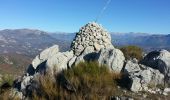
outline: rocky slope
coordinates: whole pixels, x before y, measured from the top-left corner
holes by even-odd
[[[32,80],[38,75],[44,74],[47,70],[48,71],[55,69],[53,73],[59,73],[63,71],[65,69],[72,68],[72,67],[80,62],[83,62],[96,61],[101,65],[106,65],[110,70],[112,72],[122,73],[124,77],[120,80],[119,85],[120,87],[124,87],[129,90],[135,92],[144,91],[157,94],[162,94],[166,95],[167,93],[166,89],[158,87],[159,86],[164,86],[164,85],[169,83],[169,64],[170,60],[169,56],[170,54],[169,52],[164,50],[162,51],[156,51],[159,53],[149,54],[140,62],[134,59],[132,60],[128,60],[126,61],[123,53],[112,45],[111,40],[110,34],[100,25],[94,22],[91,22],[82,27],[76,34],[75,38],[72,42],[70,50],[69,50],[65,52],[60,52],[59,49],[58,45],[55,45],[42,51],[39,55],[37,55],[28,68],[27,71],[24,76],[20,78],[15,86],[21,94],[26,96],[29,92],[27,91],[31,91],[33,85],[35,85]],[[157,59],[161,60],[161,62],[154,62],[157,61]]]
[[[22,55],[18,54],[14,54],[10,53],[12,54],[1,54],[0,57],[0,74],[5,75],[3,74],[7,74],[15,76],[22,75],[26,69],[27,67],[30,63],[32,59],[29,57]]]

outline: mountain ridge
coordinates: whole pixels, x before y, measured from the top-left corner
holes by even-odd
[[[71,33],[61,32],[55,33],[57,32],[48,32],[36,29],[31,29],[25,28],[23,29],[8,29],[0,30],[0,53],[9,53],[28,54],[32,56],[33,56],[37,55],[40,51],[46,48],[55,44],[61,45],[60,46],[62,51],[66,51],[68,49],[71,42],[75,36],[76,33]],[[142,47],[144,50],[149,51],[157,49],[166,49],[170,50],[170,34],[164,35],[166,34],[157,34],[141,33],[129,32],[131,33],[126,33],[110,32],[112,40],[112,43],[117,46],[136,45]]]

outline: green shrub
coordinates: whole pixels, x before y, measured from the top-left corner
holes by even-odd
[[[4,83],[8,83],[11,87],[12,86],[14,79],[15,78],[11,75],[6,74],[2,76],[0,82],[0,86],[4,84]]]
[[[11,89],[11,88],[13,84],[14,79],[13,76],[6,74],[2,76],[0,80],[0,94],[1,94],[5,91]]]
[[[142,48],[141,48],[137,46],[124,46],[126,47],[121,47],[120,49],[124,54],[125,58],[128,60],[132,58],[136,58],[136,59],[140,60],[144,57],[142,55],[143,53],[143,52]]]
[[[10,95],[14,92],[12,92],[12,87],[14,79],[15,78],[11,75],[6,74],[2,76],[0,80],[0,100],[19,100],[18,96],[14,95]]]

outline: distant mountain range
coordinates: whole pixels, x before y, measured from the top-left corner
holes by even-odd
[[[51,33],[38,30],[26,29],[16,29],[14,30],[8,29],[4,30],[1,30],[0,33],[0,73],[12,73],[16,72],[16,74],[21,74],[26,67],[27,67],[31,60],[33,58],[43,50],[46,48],[51,46],[55,44],[59,45],[60,49],[60,51],[65,51],[69,49],[70,47],[71,42],[75,36],[75,33],[63,33],[61,32]],[[143,33],[114,33],[112,32],[111,34],[113,46],[117,46],[136,45],[142,47],[145,51],[149,51],[157,49],[165,49],[170,50],[170,34],[168,35],[154,35]],[[20,71],[15,71],[16,67],[18,67]]]
[[[60,49],[62,50],[66,50],[68,46],[67,47],[68,43],[67,43],[61,39],[58,39],[51,36],[51,34],[43,31],[35,30],[25,29],[21,29],[11,30],[8,29],[0,31],[0,54],[3,53],[3,54],[14,53],[26,55],[28,56],[32,56],[32,57],[36,55],[41,51],[47,47],[48,47],[55,44],[60,44]]]
[[[40,52],[46,48],[51,46],[55,44],[59,44],[60,46],[61,51],[63,51],[67,50],[70,45],[71,44],[61,38],[53,38],[58,36],[55,36],[55,34],[49,33],[43,31],[37,30],[23,29],[19,29],[13,30],[8,29],[4,30],[1,30],[0,33],[0,74],[7,74],[18,75],[22,75],[24,70],[27,68],[28,64],[30,64],[32,59],[33,58]]]
[[[55,44],[58,44],[60,47],[61,51],[64,51],[68,49],[75,35],[75,33],[51,33],[38,30],[24,29],[19,29],[13,30],[8,29],[4,30],[1,30],[0,33],[0,54],[14,53],[21,54],[29,56],[33,56],[37,55],[40,51],[46,48]],[[145,33],[113,33],[112,31],[111,35],[112,39],[112,43],[117,46],[134,45],[136,45],[142,47],[143,49],[148,51],[156,49],[170,49],[170,34],[168,35],[153,35]]]
[[[138,46],[142,48],[147,52],[154,50],[161,49],[165,49],[170,50],[170,34],[166,35],[155,34],[141,33],[132,33],[134,32],[126,33],[117,33],[111,32],[112,44],[119,47],[121,46],[134,45]],[[65,34],[59,33],[57,34],[53,33],[55,34],[51,34],[51,36],[59,40],[61,40],[61,39],[66,42],[70,43],[73,39],[75,35],[75,33],[63,33]]]
[[[133,45],[139,46],[143,48],[146,51],[150,51],[160,49],[165,49],[170,50],[170,34],[166,35],[151,34],[143,33],[125,33],[119,34],[115,33],[111,33],[112,39],[112,43],[118,46]]]

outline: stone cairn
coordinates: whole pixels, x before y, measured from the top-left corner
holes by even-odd
[[[76,35],[71,45],[71,50],[73,50],[74,54],[77,56],[81,54],[85,48],[89,46],[93,46],[94,47],[96,51],[98,51],[102,48],[110,47],[111,46],[113,47],[111,43],[111,37],[109,33],[100,25],[94,22],[91,22],[87,24],[84,27],[80,28],[80,29],[78,33],[76,33]]]

